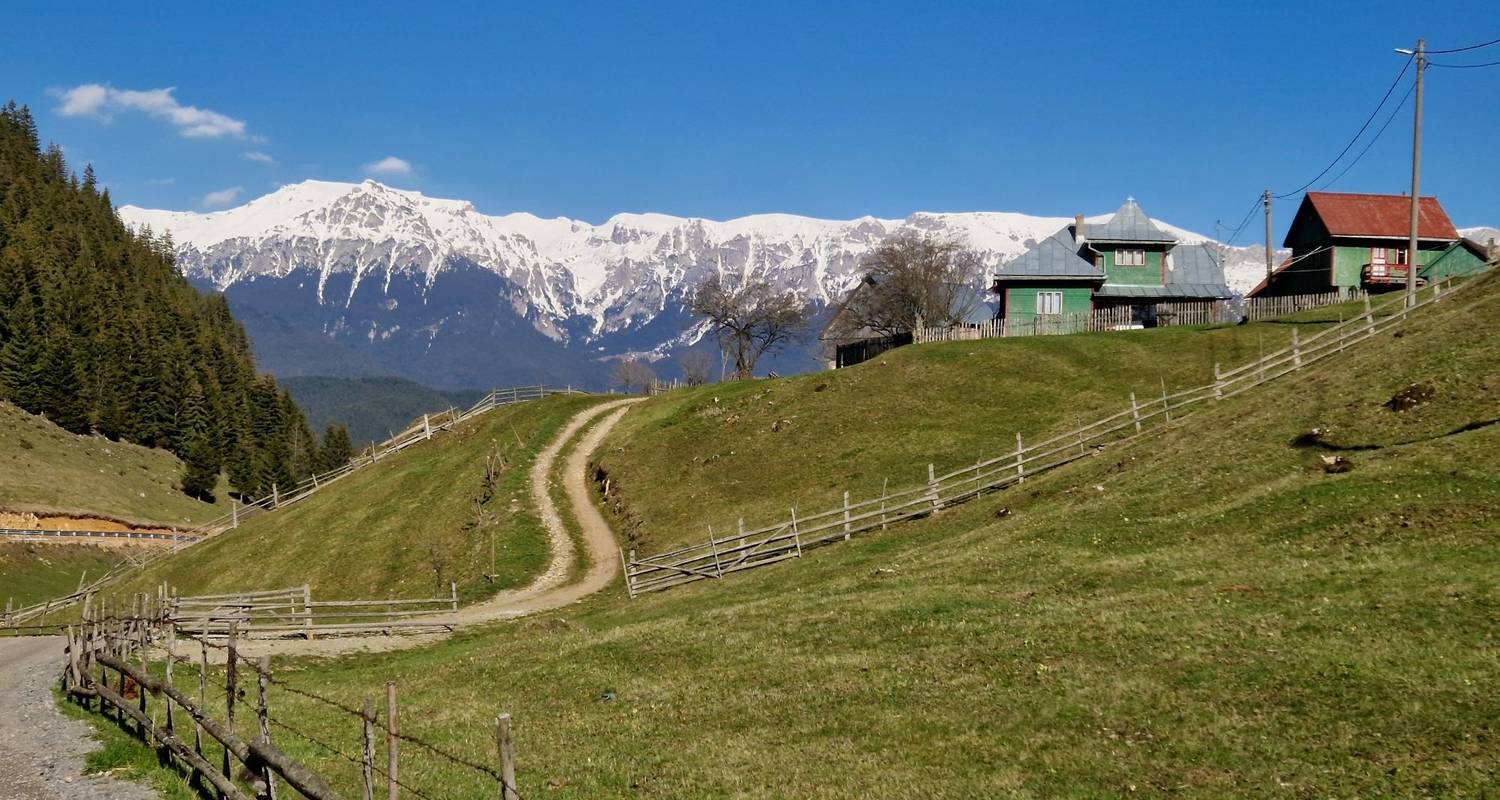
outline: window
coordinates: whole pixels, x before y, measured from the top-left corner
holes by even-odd
[[[1115,256],[1115,262],[1117,266],[1145,266],[1145,254],[1144,250],[1134,249],[1132,250],[1117,250]]]
[[[1386,248],[1380,247],[1371,248],[1370,260],[1372,264],[1383,264],[1387,262],[1387,252]]]
[[[1058,315],[1062,313],[1062,292],[1052,292],[1045,291],[1036,293],[1036,315]]]

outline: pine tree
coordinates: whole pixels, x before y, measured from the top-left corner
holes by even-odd
[[[7,339],[0,349],[0,395],[29,412],[38,413],[42,410],[45,344],[38,330],[34,304],[29,291],[23,291],[17,303],[6,316]]]
[[[354,455],[354,449],[347,429],[344,425],[330,424],[325,431],[322,444],[319,453],[317,471],[321,473],[338,469],[343,467],[351,461]]]
[[[183,444],[184,473],[181,482],[184,493],[202,500],[212,501],[220,470],[220,460],[210,437],[212,424],[208,416],[207,404],[201,386],[193,379],[183,403],[181,436]]]

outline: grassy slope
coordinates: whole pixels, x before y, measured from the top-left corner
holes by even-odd
[[[71,435],[41,417],[31,415],[0,401],[0,509],[101,516],[129,522],[187,525],[212,519],[228,511],[227,497],[214,505],[189,498],[177,488],[182,465],[168,452],[95,437]]]
[[[721,533],[732,529],[741,515],[751,527],[785,518],[792,503],[803,512],[835,507],[846,488],[856,500],[878,495],[885,479],[893,490],[923,483],[930,460],[940,473],[1013,449],[1017,431],[1034,441],[1125,408],[1133,390],[1142,404],[1161,396],[1162,381],[1173,390],[1211,382],[1215,361],[1228,369],[1286,345],[1291,336],[1288,324],[1263,324],[948,343],[898,349],[855,368],[779,380],[720,384],[664,395],[636,407],[610,435],[603,464],[641,521],[636,532],[643,555],[702,540],[710,523]],[[1338,319],[1339,309],[1304,314],[1303,337],[1321,328],[1314,320]]]
[[[12,599],[16,608],[71,593],[79,587],[80,578],[87,576],[100,577],[119,561],[118,551],[93,546],[42,544],[0,541],[0,605]]]
[[[282,667],[283,677],[356,704],[389,678],[401,683],[404,729],[487,759],[487,727],[498,710],[515,713],[523,795],[694,797],[1476,796],[1497,781],[1500,716],[1492,684],[1499,671],[1500,437],[1495,392],[1500,386],[1500,306],[1493,280],[1486,294],[1448,305],[1331,363],[1322,375],[1303,374],[1193,414],[1165,433],[1028,481],[1023,487],[766,569],[627,601],[619,586],[563,613],[476,631],[434,648]],[[356,726],[284,692],[278,706],[321,736],[356,742]],[[402,776],[451,796],[489,792],[460,773],[412,763]],[[1435,401],[1398,415],[1381,406],[1393,393],[1418,380],[1438,388]],[[348,764],[286,738],[285,745],[354,786]],[[1342,448],[1354,471],[1328,476],[1317,466],[1328,448]],[[1292,439],[1316,426],[1333,428],[1323,447],[1294,448]],[[1080,346],[1055,338],[1046,343],[1065,351]]]
[[[546,566],[546,538],[527,491],[527,472],[534,456],[578,410],[600,399],[588,397],[560,397],[496,410],[343,479],[335,486],[283,510],[248,521],[240,529],[156,563],[114,590],[122,593],[148,589],[163,580],[185,594],[274,588],[310,583],[315,596],[327,599],[346,598],[447,596],[449,581],[457,581],[461,599],[472,600],[524,583]],[[465,529],[472,515],[471,500],[480,493],[485,457],[498,451],[509,461],[488,507],[495,522],[483,529]],[[491,532],[496,542],[495,563],[490,560]],[[485,573],[498,576],[493,582],[484,580]]]

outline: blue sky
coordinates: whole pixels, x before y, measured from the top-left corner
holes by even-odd
[[[776,211],[834,218],[905,215],[913,211],[1008,210],[1057,215],[1107,212],[1132,194],[1155,216],[1212,235],[1215,220],[1238,224],[1262,188],[1290,192],[1317,174],[1362,124],[1403,64],[1391,50],[1424,35],[1435,49],[1500,38],[1493,1],[1469,3],[787,3],[349,4],[153,3],[147,11],[117,3],[25,4],[5,11],[13,32],[0,52],[0,94],[34,107],[44,136],[63,145],[75,166],[92,161],[118,202],[186,210],[237,203],[301,179],[358,180],[370,173],[394,185],[472,201],[489,214],[519,210],[598,222],[619,211],[650,211],[717,218]],[[1500,159],[1493,132],[1500,128],[1500,68],[1428,70],[1423,191],[1440,196],[1458,225],[1500,225]],[[1409,182],[1410,106],[1333,190],[1402,192]],[[1500,46],[1443,58],[1450,63],[1500,61]],[[1278,207],[1278,237],[1293,209],[1289,200]],[[1258,217],[1237,242],[1261,240]]]

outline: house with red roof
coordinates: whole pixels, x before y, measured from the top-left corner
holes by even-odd
[[[1283,244],[1293,254],[1247,295],[1251,297],[1296,295],[1362,289],[1373,292],[1404,289],[1410,264],[1416,263],[1418,285],[1483,268],[1487,255],[1482,247],[1461,237],[1436,197],[1420,197],[1418,221],[1418,251],[1414,260],[1409,252],[1410,196],[1308,191],[1301,202]]]

